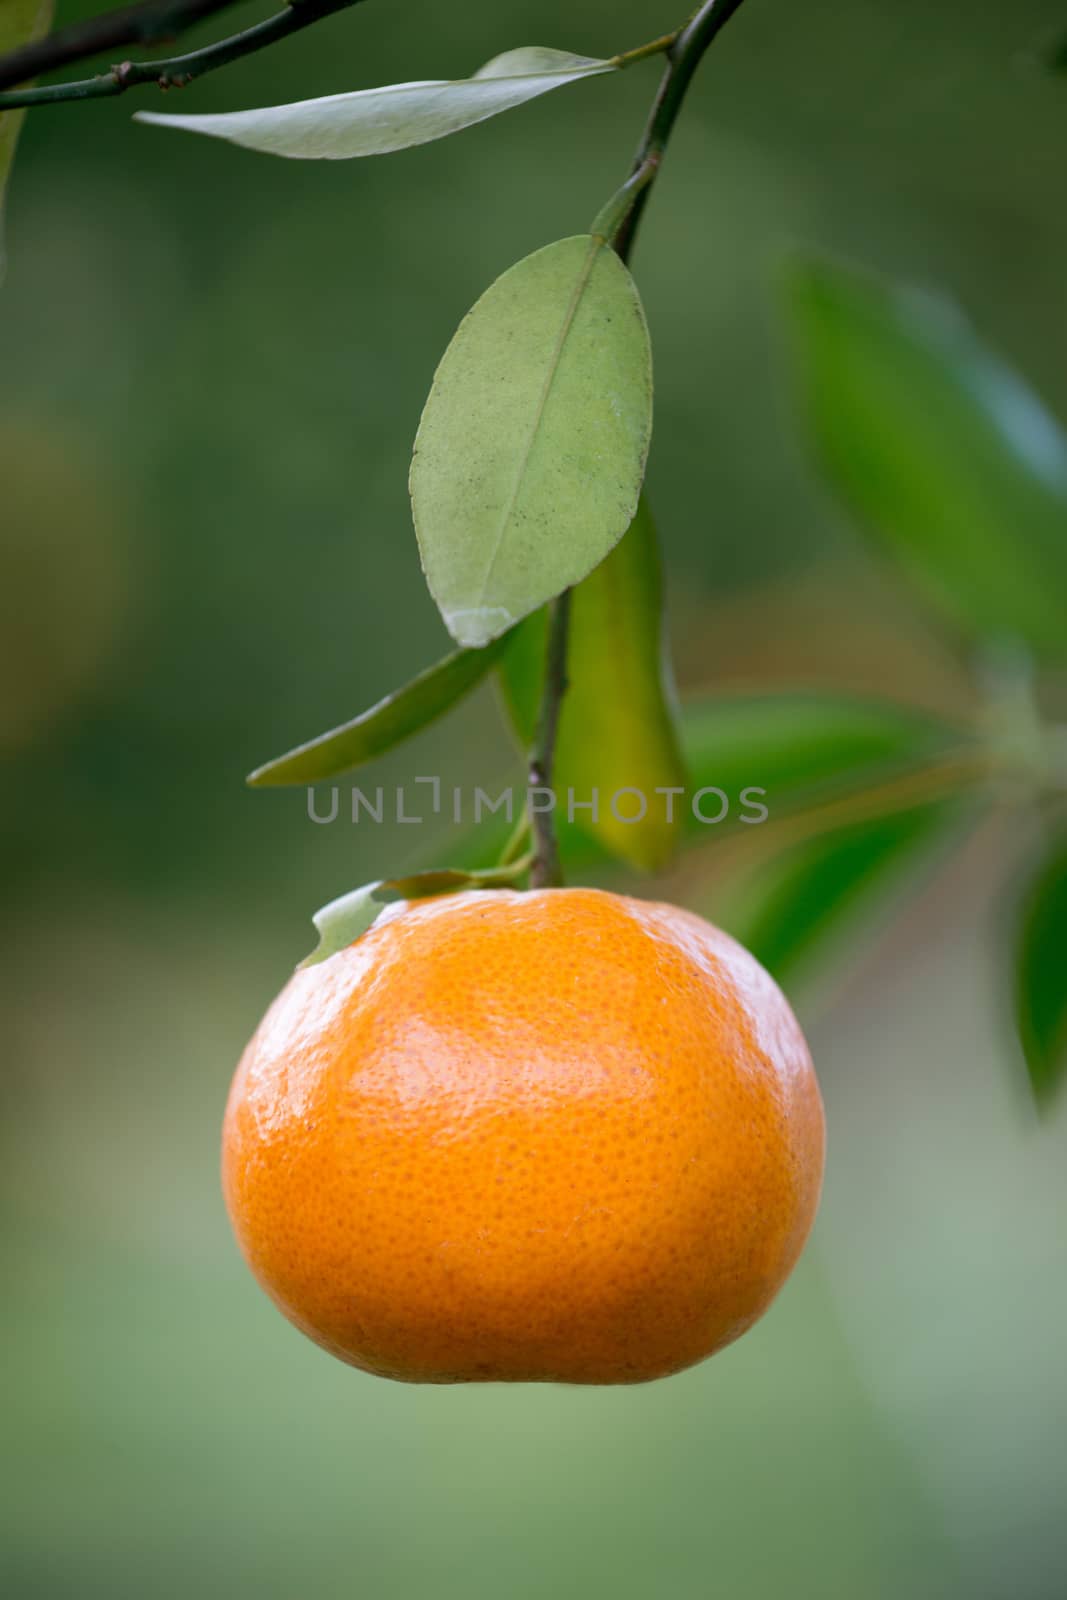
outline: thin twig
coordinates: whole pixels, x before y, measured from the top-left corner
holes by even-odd
[[[529,759],[529,785],[531,790],[551,791],[560,710],[567,687],[566,662],[571,590],[564,590],[552,603],[550,609],[543,690],[537,725]],[[531,887],[554,887],[562,883],[553,806],[543,809],[530,807],[530,817],[534,843],[534,857],[531,873]]]
[[[13,87],[52,71],[132,44],[151,45],[174,38],[201,20],[234,4],[236,0],[142,0],[136,3],[66,26],[0,57],[0,89]]]
[[[154,61],[118,63],[107,72],[87,79],[0,93],[0,110],[115,96],[133,87],[151,83],[162,89],[181,88],[212,71],[293,35],[327,16],[355,5],[361,0],[291,0],[284,10],[248,29],[192,52]]]
[[[690,82],[709,45],[743,0],[706,0],[687,25],[673,35],[667,35],[640,50],[628,53],[627,61],[665,52],[668,62],[626,185],[601,213],[593,227],[595,233],[602,222],[611,228],[610,243],[624,261],[632,248],[636,228]],[[565,591],[554,601],[550,617],[544,681],[538,723],[529,763],[530,789],[551,789],[560,707],[567,686],[566,665],[571,591]],[[535,850],[530,882],[533,887],[556,886],[562,881],[553,809],[530,811]],[[620,219],[615,207],[618,202],[624,208]]]
[[[619,225],[612,241],[614,248],[625,262],[630,258],[636,232],[675,122],[693,76],[705,52],[722,28],[739,8],[743,0],[707,0],[666,49],[667,65],[643,135],[631,167],[631,178],[643,174],[645,180],[635,189],[633,203]]]

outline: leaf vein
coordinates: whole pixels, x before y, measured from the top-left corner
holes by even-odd
[[[591,237],[586,259],[575,283],[556,341],[511,492],[488,562],[478,598],[479,605],[484,605],[515,509],[536,441],[542,425],[550,394],[567,340],[571,332],[580,302],[590,279],[597,255],[604,245],[598,238]]]

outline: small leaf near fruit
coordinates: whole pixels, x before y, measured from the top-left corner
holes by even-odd
[[[471,889],[490,889],[510,885],[528,869],[528,861],[520,860],[500,867],[477,870],[435,869],[407,876],[368,883],[335,899],[315,913],[312,920],[319,935],[319,945],[299,963],[300,969],[315,965],[346,948],[372,927],[387,905],[394,902],[424,899]]]

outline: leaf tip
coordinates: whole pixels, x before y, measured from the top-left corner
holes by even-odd
[[[294,781],[286,775],[285,768],[287,757],[281,757],[262,764],[247,774],[244,781],[247,787],[256,789],[282,786]]]
[[[452,610],[442,607],[442,616],[450,634],[459,644],[468,648],[483,648],[504,633],[518,620],[505,606],[480,606]]]

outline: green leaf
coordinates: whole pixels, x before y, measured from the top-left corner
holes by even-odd
[[[53,0],[0,0],[0,56],[44,36],[50,28],[53,14]],[[17,109],[0,112],[0,279],[3,275],[5,258],[3,232],[3,208],[5,191],[25,111]]]
[[[349,722],[327,732],[254,770],[246,781],[253,787],[309,784],[334,777],[377,758],[436,719],[469,693],[486,675],[504,644],[503,638],[483,650],[457,650]]]
[[[788,849],[761,865],[726,897],[715,913],[729,931],[744,944],[781,983],[794,982],[799,974],[806,977],[814,963],[851,936],[862,917],[871,914],[891,887],[960,816],[958,804],[941,802],[847,826]]]
[[[319,936],[319,945],[298,965],[303,968],[317,964],[349,946],[372,926],[387,905],[394,902],[427,898],[473,889],[489,889],[510,885],[529,865],[525,862],[516,862],[504,867],[479,870],[434,869],[403,877],[371,882],[333,900],[314,914],[313,921]]]
[[[569,687],[563,699],[557,740],[554,787],[565,815],[570,790],[579,803],[589,802],[595,790],[599,806],[596,820],[586,808],[573,812],[579,824],[611,853],[639,869],[656,870],[670,860],[683,824],[684,801],[675,798],[672,822],[658,788],[683,788],[687,780],[677,732],[662,631],[662,585],[659,544],[644,496],[631,527],[612,553],[573,591],[568,652]],[[544,609],[527,618],[511,635],[498,672],[511,719],[523,749],[531,744],[543,678],[547,623]],[[636,789],[645,802],[645,816],[629,823],[618,819],[640,812],[640,799],[621,794],[613,811],[611,799],[624,789]]]
[[[524,259],[493,283],[460,325],[437,370],[416,438],[410,481],[414,519],[428,585],[449,630],[461,645],[482,645],[592,570],[621,538],[636,511],[651,431],[651,362],[648,334],[637,290],[621,259],[598,238],[584,235],[561,240]]]
[[[215,136],[256,151],[297,159],[343,159],[384,154],[433,141],[466,128],[566,84],[616,70],[610,62],[539,47],[528,47],[510,51],[490,61],[469,79],[404,83],[254,110],[219,114],[169,114],[137,112],[134,120]]]
[[[789,306],[801,392],[815,444],[831,481],[925,595],[970,636],[1017,634],[1038,651],[1063,656],[1067,648],[1067,440],[1056,422],[1021,378],[985,348],[954,308],[927,295],[894,289],[829,266],[804,265],[791,272]]]
[[[703,699],[686,703],[682,711],[683,744],[694,787],[718,787],[735,803],[743,789],[765,790],[758,798],[775,820],[836,795],[868,789],[887,776],[929,764],[940,757],[975,744],[969,731],[895,702],[816,692],[789,692]],[[707,838],[709,829],[699,822],[687,811],[692,830]]]
[[[1015,1010],[1017,1026],[1034,1094],[1039,1103],[1046,1106],[1062,1083],[1067,1067],[1067,840],[1062,840],[1040,867],[1025,891],[1018,923],[1015,970]]]

